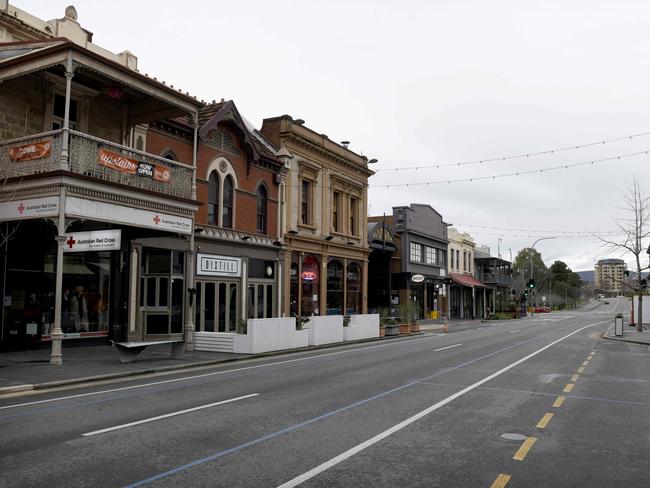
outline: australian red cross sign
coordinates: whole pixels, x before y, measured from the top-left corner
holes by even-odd
[[[121,229],[109,230],[69,233],[63,250],[68,253],[73,252],[102,251],[119,250],[121,247]]]

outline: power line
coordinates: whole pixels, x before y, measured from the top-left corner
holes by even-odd
[[[414,166],[386,168],[377,168],[376,172],[415,170],[429,168],[455,167],[487,163],[508,161],[508,160],[528,158],[543,155],[548,155],[571,150],[575,150],[627,140],[650,135],[650,131],[623,137],[615,138],[594,142],[572,146],[560,147],[548,150],[526,153],[476,160],[471,160],[459,162],[435,163],[425,163]]]
[[[516,234],[499,233],[479,232],[473,231],[470,235],[479,235],[495,237],[520,238],[536,238],[540,237],[540,234]],[[577,239],[598,240],[598,236],[592,236],[584,234],[567,234],[558,237],[570,239]]]
[[[530,229],[506,227],[490,226],[474,224],[459,223],[454,225],[454,227],[466,227],[505,231],[516,232],[525,232],[550,234],[577,235],[593,236],[604,235],[617,235],[621,234],[621,231],[574,231],[552,230]]]
[[[426,182],[404,183],[373,185],[368,186],[372,188],[392,188],[401,187],[424,186],[465,182],[469,182],[491,180],[508,177],[532,174],[571,168],[575,167],[592,165],[604,162],[616,160],[642,155],[647,155],[650,150],[644,150],[636,152],[611,157],[574,163],[567,163],[555,166],[493,175],[464,178],[439,180]]]

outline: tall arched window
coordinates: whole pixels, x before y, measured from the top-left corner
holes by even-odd
[[[210,175],[209,179],[208,190],[208,223],[212,225],[218,225],[219,207],[219,178],[214,170]]]
[[[265,234],[267,233],[267,192],[266,188],[261,184],[258,189],[257,196],[257,220],[256,229],[258,233]]]
[[[346,285],[347,289],[346,304],[346,314],[357,314],[361,312],[361,270],[359,264],[352,262],[347,265]]]
[[[342,263],[339,260],[333,259],[329,261],[327,268],[327,298],[326,311],[327,315],[341,315],[343,310],[344,280],[344,268]]]
[[[229,175],[224,179],[223,194],[222,224],[222,227],[227,228],[232,228],[233,224],[233,210],[234,188],[232,177]]]

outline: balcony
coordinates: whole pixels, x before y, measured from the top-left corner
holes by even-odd
[[[478,279],[483,283],[488,285],[505,286],[512,286],[512,276],[509,274],[504,274],[484,272],[480,272],[478,275]]]
[[[69,131],[69,163],[61,162],[61,156],[64,134],[64,130],[58,130],[7,141],[0,143],[0,182],[10,178],[49,173],[59,170],[65,170],[111,184],[117,184],[143,191],[153,192],[172,197],[191,198],[193,167],[75,131]]]

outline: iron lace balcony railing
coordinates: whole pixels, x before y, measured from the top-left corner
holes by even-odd
[[[193,168],[191,166],[180,163],[79,132],[69,130],[69,164],[62,164],[61,155],[64,130],[58,130],[10,140],[0,143],[0,179],[47,173],[66,168],[72,172],[100,180],[176,197],[191,198]]]

